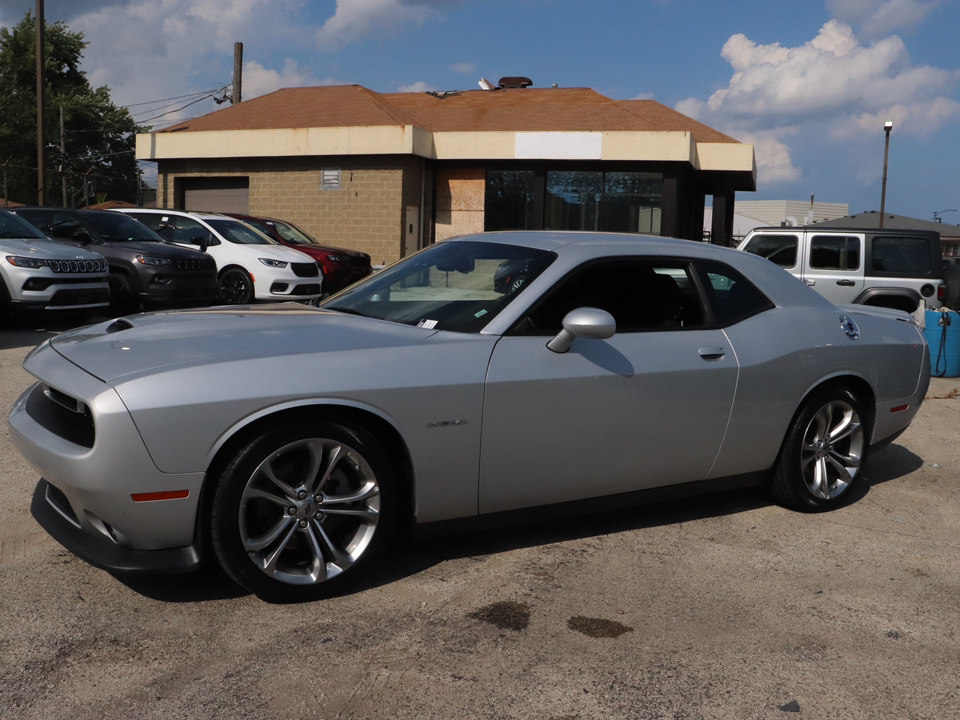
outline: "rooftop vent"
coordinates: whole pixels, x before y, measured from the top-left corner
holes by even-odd
[[[532,81],[526,77],[503,77],[498,81],[498,86],[505,89],[512,88],[523,88],[532,86]]]

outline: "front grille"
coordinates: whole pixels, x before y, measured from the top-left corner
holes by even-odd
[[[320,294],[320,284],[304,284],[302,285],[297,285],[290,294],[295,296],[312,295]]]
[[[88,448],[92,448],[95,440],[95,427],[92,415],[86,405],[80,401],[41,383],[36,386],[27,399],[26,412],[36,422],[50,432],[72,443]]]
[[[291,266],[295,275],[299,277],[319,277],[319,269],[317,263],[292,263]]]
[[[215,264],[212,259],[204,258],[202,259],[178,259],[174,260],[173,265],[177,270],[188,271],[194,271],[213,272],[215,268]]]
[[[105,260],[48,260],[45,264],[55,273],[103,273],[107,271],[107,264]]]
[[[97,288],[93,289],[70,289],[58,290],[49,301],[48,305],[62,307],[80,305],[86,305],[109,302],[109,290],[106,288]]]

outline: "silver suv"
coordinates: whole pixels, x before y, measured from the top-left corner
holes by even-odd
[[[934,309],[960,300],[948,297],[948,290],[955,295],[960,292],[956,282],[946,282],[939,235],[935,232],[898,230],[819,228],[815,226],[756,228],[747,235],[739,249],[764,257],[779,265],[835,304],[861,304],[899,309],[911,313],[924,306]]]
[[[109,273],[106,260],[99,254],[51,240],[27,222],[4,210],[0,210],[0,304],[0,310],[92,311],[107,307],[109,303]]]

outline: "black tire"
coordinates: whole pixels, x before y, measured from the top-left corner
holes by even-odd
[[[244,270],[240,268],[229,268],[220,275],[219,282],[219,291],[221,299],[227,304],[234,305],[241,305],[250,304],[254,298],[254,286],[250,275]]]
[[[362,577],[388,545],[397,528],[400,491],[390,462],[380,443],[361,427],[329,422],[287,424],[268,431],[241,449],[216,480],[210,516],[210,537],[219,562],[232,579],[261,598],[271,602],[297,602],[317,600],[334,594]]]
[[[139,297],[132,287],[128,279],[121,276],[111,275],[109,281],[109,290],[110,312],[113,316],[122,316],[136,313],[140,308],[141,303]]]
[[[955,311],[960,311],[960,265],[952,263],[948,263],[944,265],[944,283],[945,287],[944,306]]]
[[[810,396],[795,416],[785,438],[775,466],[770,486],[773,497],[780,505],[804,512],[818,512],[832,509],[842,504],[857,480],[866,457],[870,430],[867,416],[860,401],[849,391],[840,387],[823,389]]]

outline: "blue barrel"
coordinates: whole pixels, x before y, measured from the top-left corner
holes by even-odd
[[[960,377],[960,314],[952,311],[942,312],[926,310],[924,335],[929,345],[930,354],[931,374],[935,377]]]

